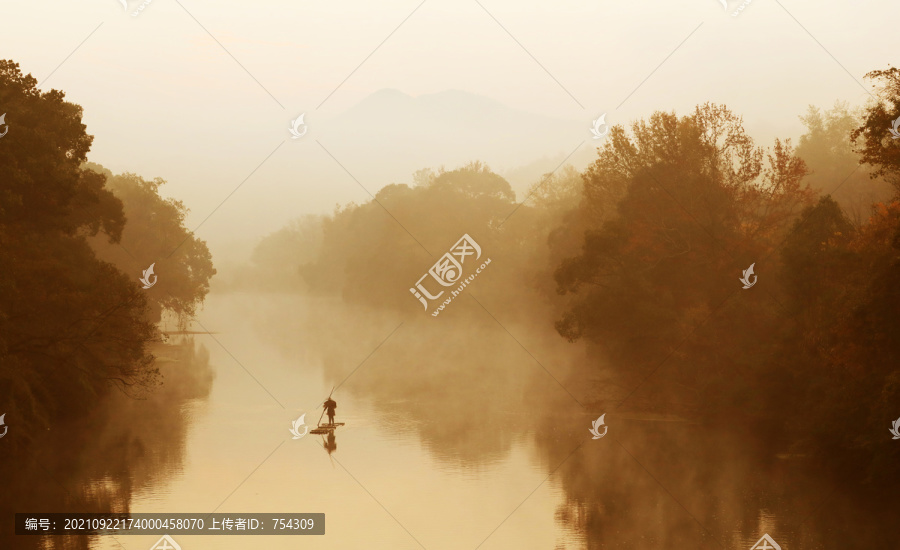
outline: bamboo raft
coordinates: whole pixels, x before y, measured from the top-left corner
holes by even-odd
[[[317,428],[310,430],[310,434],[327,434],[332,432],[338,427],[346,424],[342,422],[337,422],[332,424],[328,423],[324,424],[320,424]]]

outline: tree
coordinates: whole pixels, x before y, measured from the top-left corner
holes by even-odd
[[[158,189],[167,182],[160,178],[148,180],[131,173],[115,175],[98,164],[88,163],[84,167],[105,177],[107,189],[121,201],[127,222],[117,243],[111,243],[95,236],[89,241],[99,257],[114,264],[125,272],[137,277],[153,263],[158,283],[146,291],[150,307],[147,318],[153,322],[159,322],[163,310],[172,311],[180,320],[182,325],[193,316],[209,290],[209,281],[216,272],[213,266],[211,255],[204,241],[197,239],[183,224],[188,211],[181,201],[161,197]]]
[[[876,205],[872,217],[858,229],[851,227],[834,201],[826,197],[821,200],[796,227],[786,243],[783,251],[793,324],[783,341],[780,362],[790,366],[794,392],[788,406],[779,406],[796,431],[798,442],[803,449],[823,455],[839,456],[845,467],[842,476],[850,471],[858,480],[877,475],[880,480],[900,475],[900,449],[883,444],[885,430],[896,416],[894,409],[900,396],[900,323],[897,316],[900,303],[900,201]]]
[[[631,136],[620,126],[614,127],[594,164],[585,172],[583,210],[589,219],[580,254],[562,261],[555,273],[559,293],[578,296],[556,325],[560,334],[572,341],[584,338],[599,345],[615,364],[632,365],[626,372],[631,380],[622,385],[631,386],[683,342],[695,355],[685,363],[683,382],[691,379],[700,386],[735,369],[741,349],[754,351],[754,343],[741,336],[748,333],[719,320],[701,332],[697,330],[734,293],[739,271],[771,254],[801,206],[810,202],[813,192],[801,182],[807,172],[803,161],[796,157],[789,143],[776,142],[768,152],[756,147],[742,128],[741,120],[724,107],[706,103],[687,116],[656,112],[648,120],[633,123]],[[726,349],[733,358],[731,368],[721,353]],[[731,313],[728,319],[748,317]],[[771,316],[757,311],[759,319]]]
[[[458,169],[429,175],[427,171],[417,172],[418,185],[394,184],[381,188],[372,201],[359,205],[352,204],[338,210],[323,223],[323,242],[319,258],[300,269],[313,292],[339,292],[348,302],[395,308],[417,308],[417,301],[412,299],[408,290],[463,234],[468,234],[485,248],[496,236],[496,229],[515,207],[515,195],[508,182],[481,163],[475,162]]]
[[[808,207],[794,224],[792,230],[782,246],[781,255],[784,266],[784,284],[793,309],[796,313],[809,314],[822,307],[832,308],[838,295],[847,289],[842,284],[847,265],[852,263],[849,245],[856,231],[836,201],[829,196],[825,196],[814,206]]]
[[[851,138],[856,142],[862,162],[873,166],[871,177],[883,177],[900,192],[900,141],[890,131],[894,126],[894,122],[900,118],[900,69],[892,67],[886,70],[876,70],[867,74],[866,78],[878,81],[877,90],[877,99],[869,104],[865,111],[863,124],[851,132]]]
[[[0,101],[7,113],[8,134],[0,145],[0,263],[4,268],[0,283],[0,399],[11,417],[19,418],[24,428],[21,433],[36,434],[59,418],[87,412],[96,396],[108,390],[111,380],[128,387],[142,387],[155,383],[157,373],[146,345],[158,336],[155,327],[146,321],[147,299],[133,279],[95,256],[86,239],[103,236],[113,244],[120,240],[125,222],[121,203],[104,185],[104,176],[81,169],[92,141],[81,121],[81,107],[65,101],[63,91],[40,92],[32,75],[23,75],[15,62],[0,60]],[[21,443],[32,435],[14,441]]]
[[[809,201],[812,193],[800,183],[806,172],[803,162],[793,155],[790,145],[777,142],[768,155],[768,167],[763,167],[763,151],[752,144],[738,118],[722,107],[704,104],[691,115],[679,119],[673,114],[655,112],[649,122],[635,122],[631,139],[621,127],[614,127],[596,162],[586,171],[583,208],[589,216],[607,220],[586,232],[582,253],[563,262],[555,273],[560,293],[583,293],[581,305],[569,312],[559,325],[560,332],[572,340],[585,335],[598,340],[606,330],[618,330],[605,307],[614,307],[628,317],[645,315],[628,304],[644,304],[654,310],[670,297],[680,311],[697,306],[711,307],[730,287],[736,265],[749,264],[772,250],[787,221],[795,215],[799,205]],[[660,321],[671,312],[658,311]]]
[[[799,117],[808,130],[800,138],[796,153],[811,170],[806,182],[818,192],[830,194],[847,214],[855,225],[859,226],[869,217],[871,204],[891,198],[894,189],[882,178],[872,178],[865,166],[861,166],[858,153],[854,150],[850,135],[859,125],[860,114],[850,110],[846,103],[838,102],[827,112],[810,105],[806,115]]]

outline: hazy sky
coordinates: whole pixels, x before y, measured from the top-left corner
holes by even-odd
[[[542,123],[531,125],[529,138],[550,156],[567,154],[580,143],[591,149],[590,121],[605,112],[612,125],[643,117],[660,108],[685,113],[701,101],[723,102],[743,116],[751,134],[768,144],[774,136],[797,138],[802,129],[797,117],[811,104],[827,107],[842,99],[859,106],[868,98],[864,73],[898,63],[900,2],[893,0],[816,1],[804,0],[753,0],[738,17],[731,17],[717,0],[602,1],[460,0],[305,1],[291,0],[153,0],[137,18],[126,14],[120,0],[3,0],[0,4],[0,56],[13,59],[42,82],[41,87],[65,89],[68,99],[83,106],[88,131],[96,137],[90,158],[116,172],[129,171],[170,181],[163,193],[182,199],[192,211],[187,224],[193,229],[221,205],[197,232],[217,255],[231,249],[238,232],[245,244],[303,213],[330,211],[336,203],[366,200],[376,190],[407,171],[402,149],[382,160],[388,169],[361,160],[360,143],[384,146],[384,127],[341,125],[341,135],[327,125],[376,91],[393,88],[413,97],[455,89],[489,98],[523,114],[574,122],[574,134],[541,141]],[[454,144],[495,129],[473,126],[469,131],[423,125],[420,135],[441,137],[429,161],[457,164]],[[520,145],[490,138],[479,156],[500,172],[537,161],[532,150],[514,163]],[[289,140],[288,123],[303,112],[310,132],[300,140]],[[129,13],[142,2],[130,0]],[[729,14],[742,0],[730,1]]]

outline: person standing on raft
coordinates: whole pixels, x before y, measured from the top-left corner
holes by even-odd
[[[329,422],[330,425],[334,425],[334,419],[337,403],[330,397],[324,402],[323,406],[328,416]]]

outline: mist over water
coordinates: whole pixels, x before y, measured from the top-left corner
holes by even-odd
[[[370,357],[368,352],[395,327],[397,319],[382,312],[349,308],[337,301],[283,295],[239,293],[211,297],[199,320],[216,334],[196,336],[157,351],[168,384],[150,399],[134,400],[116,394],[87,425],[66,426],[64,460],[53,460],[49,448],[39,455],[52,471],[22,472],[11,484],[19,509],[151,512],[325,512],[328,537],[304,537],[302,545],[317,548],[416,548],[476,547],[490,535],[483,548],[679,548],[685,545],[748,548],[761,532],[776,532],[784,548],[831,548],[852,526],[856,548],[887,548],[897,539],[882,529],[888,512],[859,497],[853,499],[801,456],[778,455],[759,443],[758,427],[696,424],[670,415],[627,413],[607,416],[608,436],[596,442],[589,438],[590,419],[521,348],[492,346],[497,328],[466,312],[467,321],[438,328],[427,322],[408,322]],[[329,456],[324,435],[290,440],[290,421],[305,411],[314,420],[323,395],[346,379],[335,392],[340,420],[348,424],[336,434],[337,449]],[[529,341],[533,355],[552,359],[554,366],[579,359],[584,350],[541,344],[552,329],[513,324],[507,328]],[[158,536],[57,538],[58,548],[148,548]],[[244,537],[177,537],[184,547],[243,548]],[[262,538],[268,548],[295,548],[298,540],[284,535]],[[212,338],[230,342],[227,351]],[[62,484],[47,483],[47,474]]]

